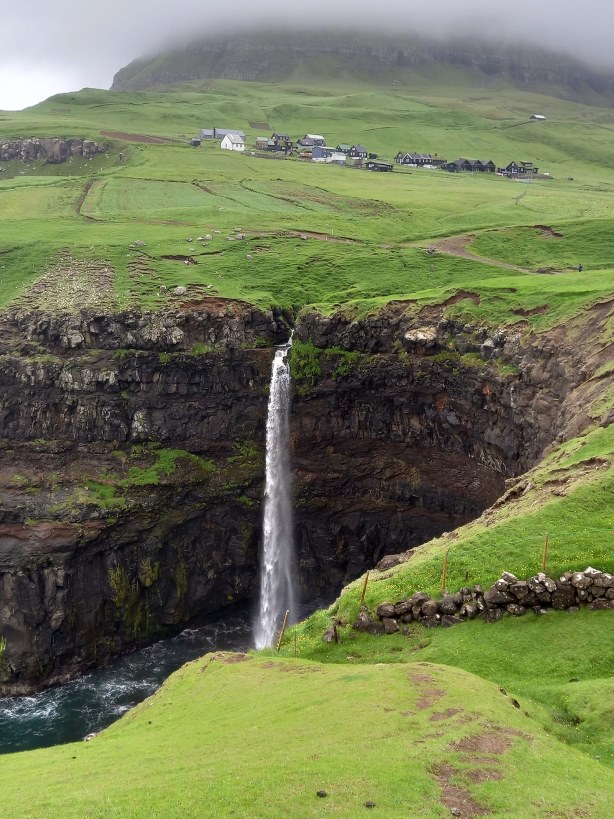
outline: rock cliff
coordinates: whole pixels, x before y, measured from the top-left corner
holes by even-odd
[[[21,309],[5,313],[0,334],[0,430],[4,451],[0,482],[0,693],[17,693],[62,680],[125,649],[173,632],[192,619],[219,612],[226,605],[253,600],[256,583],[264,461],[264,421],[273,346],[287,338],[293,317],[212,298],[164,313],[50,315]],[[506,479],[531,466],[557,434],[570,435],[590,370],[566,328],[543,335],[466,326],[443,318],[443,307],[408,314],[405,305],[392,305],[377,316],[359,321],[309,312],[297,319],[292,361],[295,385],[292,431],[297,544],[302,598],[335,594],[341,585],[392,552],[401,552],[475,517],[502,493]]]
[[[44,161],[50,164],[60,164],[72,157],[84,157],[89,159],[105,150],[93,140],[74,138],[30,138],[23,139],[0,140],[0,161],[20,160],[24,162],[39,161]]]

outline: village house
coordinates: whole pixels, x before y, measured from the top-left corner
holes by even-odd
[[[220,148],[226,150],[237,151],[241,151],[241,152],[245,150],[245,143],[244,138],[235,134],[227,134],[221,141]]]
[[[524,178],[533,176],[538,173],[538,168],[531,162],[518,162],[512,161],[505,167],[499,168],[497,172],[502,175],[512,178],[513,177],[522,177]]]
[[[365,146],[361,145],[353,145],[350,149],[347,154],[350,158],[357,159],[366,159],[368,152]]]
[[[193,147],[200,147],[202,142],[200,138],[195,137],[191,139],[189,144]]]
[[[273,133],[270,139],[275,143],[283,146],[287,146],[292,147],[292,141],[289,135],[277,133]]]
[[[307,134],[298,140],[298,145],[303,147],[324,146],[325,144],[325,139],[322,135],[312,134]]]
[[[486,161],[462,158],[460,158],[452,162],[443,165],[444,169],[450,172],[483,172],[494,173],[496,169],[495,163],[490,160]]]
[[[399,152],[395,158],[395,162],[398,164],[414,167],[436,168],[444,166],[448,160],[437,155],[415,153],[409,152]]]
[[[348,144],[340,144],[336,146],[336,150],[347,155],[349,151],[350,151],[352,146]]]
[[[255,142],[255,146],[257,150],[268,150],[270,140],[266,137],[257,137]]]
[[[323,146],[313,146],[311,154],[312,161],[340,164],[345,164],[347,159],[346,154],[331,147]]]
[[[200,136],[201,139],[222,139],[228,135],[234,135],[239,136],[245,141],[245,134],[243,131],[231,129],[223,129],[214,127],[213,129],[201,129]]]

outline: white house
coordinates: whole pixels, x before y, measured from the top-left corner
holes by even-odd
[[[245,143],[244,138],[238,135],[234,134],[227,134],[222,140],[220,145],[221,149],[236,151],[245,151]]]

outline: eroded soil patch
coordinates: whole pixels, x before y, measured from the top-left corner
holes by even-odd
[[[486,807],[475,800],[470,792],[461,786],[452,783],[458,772],[453,766],[446,764],[440,764],[431,769],[441,788],[441,795],[440,800],[454,815],[463,819],[469,819],[477,816],[488,815],[489,811]]]

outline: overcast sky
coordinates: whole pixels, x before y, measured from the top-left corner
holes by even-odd
[[[157,50],[171,37],[186,36],[216,31],[237,22],[280,26],[284,22],[305,25],[305,19],[314,20],[321,26],[328,22],[357,26],[363,17],[368,28],[372,27],[374,4],[369,0],[353,0],[352,4],[317,0],[293,4],[287,11],[278,0],[239,0],[231,5],[207,0],[107,0],[103,3],[76,3],[72,0],[30,0],[23,5],[17,2],[2,10],[0,21],[0,109],[14,109],[33,104],[54,93],[87,87],[109,87],[115,72],[135,57]],[[413,32],[429,35],[462,32],[497,34],[513,41],[520,39],[567,51],[576,56],[614,67],[614,49],[611,42],[614,29],[614,2],[608,0],[516,0],[509,4],[491,0],[440,0],[431,7],[422,0],[389,0],[382,6],[376,6],[378,23],[389,20],[394,33]],[[236,12],[243,4],[245,12]]]

